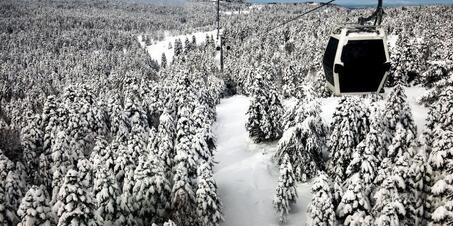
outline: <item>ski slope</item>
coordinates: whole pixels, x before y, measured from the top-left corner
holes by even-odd
[[[201,32],[197,32],[189,34],[179,35],[173,36],[169,35],[169,32],[165,32],[165,38],[161,41],[156,42],[152,41],[154,44],[146,46],[141,35],[138,36],[138,40],[142,48],[145,48],[153,60],[157,61],[160,66],[161,64],[162,54],[165,53],[167,60],[167,64],[173,60],[174,52],[174,46],[175,40],[180,39],[182,43],[183,49],[185,46],[185,41],[186,37],[190,41],[192,40],[192,36],[195,36],[197,45],[200,45],[206,42],[206,35],[216,37],[217,30],[211,30],[213,31]],[[171,48],[170,44],[171,42]]]

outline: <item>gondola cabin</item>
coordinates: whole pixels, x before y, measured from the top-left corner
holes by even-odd
[[[362,94],[379,93],[383,87],[387,77],[390,67],[386,36],[385,31],[381,28],[360,26],[360,27],[343,28],[338,32],[330,37],[323,59],[323,66],[326,78],[328,88],[336,95],[353,94]]]

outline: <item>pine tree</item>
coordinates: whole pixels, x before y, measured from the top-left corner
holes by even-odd
[[[363,105],[360,100],[360,99],[349,97],[347,98],[342,98],[333,115],[332,130],[328,144],[328,148],[330,152],[330,158],[328,164],[328,173],[333,177],[334,181],[341,183],[346,179],[346,170],[352,159],[352,154],[357,145],[365,138],[369,131],[370,122],[369,117],[370,113],[368,109],[364,109],[359,106]]]
[[[6,201],[8,205],[15,209],[17,209],[23,196],[23,194],[26,184],[26,182],[22,180],[21,179],[18,174],[16,170],[10,170],[8,174],[5,181],[4,188],[6,195]]]
[[[195,47],[196,45],[197,44],[195,35],[192,35],[191,42],[192,47]]]
[[[169,208],[171,190],[169,181],[165,178],[165,172],[162,164],[160,160],[151,154],[148,158],[142,157],[139,158],[139,164],[135,170],[134,177],[135,184],[133,188],[134,200],[137,206],[137,215],[142,222],[163,222],[163,218]]]
[[[166,168],[170,170],[173,166],[173,159],[176,154],[174,148],[174,142],[176,133],[175,128],[175,122],[168,109],[165,109],[159,119],[159,125],[157,135],[157,151],[156,155],[161,158],[164,163]]]
[[[135,196],[133,192],[133,188],[135,184],[134,177],[134,167],[130,165],[127,165],[124,170],[124,180],[122,184],[122,192],[120,196],[118,201],[120,209],[122,216],[118,220],[123,223],[127,225],[140,225],[136,218],[137,216],[135,215],[138,208],[138,206],[135,200]]]
[[[83,155],[74,143],[75,141],[64,131],[59,131],[55,140],[55,144],[51,147],[52,155],[52,169],[52,202],[55,202],[60,189],[61,185],[68,170],[76,167],[77,160],[80,158],[84,158]]]
[[[186,37],[184,43],[184,52],[186,52],[186,53],[192,50],[192,47],[190,42],[188,38],[189,37]]]
[[[309,217],[307,221],[307,226],[333,226],[337,224],[333,202],[333,198],[331,194],[331,186],[327,176],[324,172],[321,172],[315,179],[311,190],[313,195],[312,199],[307,210]]]
[[[350,126],[348,119],[346,119],[341,122],[340,126],[335,129],[332,133],[330,143],[330,158],[329,171],[330,175],[334,178],[334,181],[343,182],[346,178],[346,171],[352,159],[353,152],[357,145],[355,139],[353,130]],[[332,139],[337,139],[333,142]]]
[[[180,117],[178,120],[176,129],[177,129],[175,150],[176,154],[174,158],[174,165],[176,168],[179,163],[184,162],[184,166],[187,167],[187,173],[191,176],[196,175],[196,169],[198,157],[193,146],[194,123],[190,115],[190,111],[188,107],[182,107],[180,113]]]
[[[172,199],[171,203],[173,212],[172,214],[173,218],[178,225],[187,226],[193,225],[195,219],[193,218],[194,214],[195,202],[195,195],[192,188],[188,175],[187,168],[185,162],[180,162],[176,167],[175,173],[173,178]]]
[[[282,133],[282,126],[280,121],[282,116],[282,106],[279,97],[275,90],[271,87],[267,78],[266,72],[262,67],[258,70],[258,74],[255,78],[251,90],[251,102],[247,112],[248,120],[246,124],[246,128],[249,133],[249,136],[256,142],[271,141],[280,138]]]
[[[167,58],[165,54],[166,53],[162,53],[161,60],[161,66],[162,68],[166,68],[167,66]]]
[[[432,214],[431,219],[430,225],[449,225],[453,224],[453,198],[452,200],[453,194],[453,175],[449,174],[444,177],[444,179],[439,180],[433,185],[432,189],[432,193],[438,200],[436,204],[436,208]]]
[[[274,157],[280,165],[283,160],[283,158],[287,153],[290,158],[290,160],[294,167],[294,171],[296,174],[296,179],[304,182],[315,176],[319,171],[324,169],[322,153],[325,151],[325,136],[326,132],[324,126],[320,117],[309,116],[301,123],[296,124],[295,126],[288,129],[285,133],[283,137],[279,142],[278,149]]]
[[[39,176],[38,177],[39,156],[43,150],[44,133],[41,128],[40,124],[42,120],[41,119],[40,115],[36,115],[29,118],[30,123],[25,127],[21,131],[21,145],[23,149],[23,153],[24,163],[26,166],[28,178],[37,184]]]
[[[428,204],[426,208],[428,223],[441,225],[445,222],[450,222],[448,205],[452,205],[447,201],[451,199],[451,191],[449,191],[449,183],[450,179],[449,176],[453,171],[452,167],[453,153],[453,127],[450,119],[453,117],[453,99],[451,95],[453,94],[453,88],[447,87],[440,95],[436,105],[433,105],[428,112],[427,129],[424,135],[426,148],[429,153],[429,165],[432,170],[432,180],[428,185],[432,187],[426,201]]]
[[[92,212],[94,208],[92,200],[89,193],[87,193],[83,186],[79,181],[79,175],[77,171],[73,170],[69,170],[66,175],[63,183],[58,193],[57,201],[53,207],[53,210],[56,214],[58,218],[58,226],[74,225],[87,226],[94,226],[98,225],[96,221]]]
[[[2,150],[0,148],[0,187],[4,188],[6,179],[10,171],[14,170],[15,166],[13,162],[7,157],[3,154]]]
[[[358,222],[369,222],[371,206],[370,207],[370,202],[361,181],[361,178],[356,174],[349,180],[351,180],[336,210],[336,213],[340,221],[345,225],[353,225]]]
[[[384,179],[382,184],[377,191],[374,196],[375,204],[372,211],[375,218],[375,225],[381,226],[388,225],[401,225],[405,223],[406,217],[406,207],[404,206],[400,191],[406,189],[405,184],[401,177],[395,175],[391,175]]]
[[[412,133],[405,129],[402,124],[398,123],[396,126],[396,129],[393,137],[392,142],[388,149],[387,157],[389,157],[394,163],[397,158],[404,156],[408,158],[413,158],[411,157],[415,154],[413,153],[409,153],[410,147],[410,146],[414,144],[415,138]]]
[[[77,163],[77,167],[76,168],[79,174],[79,180],[81,184],[87,191],[91,191],[91,189],[93,185],[93,178],[92,167],[91,162],[86,159],[79,159]]]
[[[46,188],[42,186],[40,187],[33,185],[27,192],[25,196],[22,200],[17,212],[19,217],[22,221],[17,226],[49,226],[54,225],[53,217],[49,203],[50,201],[46,191]]]
[[[99,224],[104,225],[112,225],[119,226],[124,224],[126,222],[122,222],[126,216],[123,216],[118,204],[117,200],[120,195],[120,189],[116,180],[114,176],[106,167],[101,165],[96,168],[96,171],[94,181],[93,193],[95,200],[95,207],[94,214],[95,218]]]
[[[202,226],[215,226],[219,225],[222,220],[223,222],[222,205],[217,195],[217,186],[212,174],[211,164],[205,163],[200,165],[198,169],[198,185],[196,193],[197,212],[198,220],[198,224]]]
[[[413,119],[411,110],[407,101],[407,97],[403,88],[400,84],[394,87],[394,88],[386,101],[383,111],[382,115],[383,119],[382,122],[385,123],[387,129],[392,136],[396,131],[397,125],[399,122],[406,131],[410,135],[407,135],[415,138],[417,134],[417,129]]]
[[[6,194],[1,185],[0,187],[0,225],[6,225],[4,226],[12,225],[16,225],[19,220],[14,211],[14,208],[11,206],[9,204],[6,200]]]
[[[176,39],[174,45],[174,55],[175,57],[179,56],[182,52],[183,50],[182,43],[180,39]]]
[[[276,193],[273,200],[274,207],[279,214],[281,223],[285,223],[287,220],[287,215],[291,209],[291,205],[296,202],[297,194],[295,177],[293,171],[288,154],[285,154],[282,161],[280,165],[280,175],[278,183],[276,190]]]
[[[429,180],[427,180],[430,171],[427,160],[425,151],[419,151],[412,160],[412,163],[410,167],[410,173],[411,171],[410,179],[408,185],[409,191],[414,199],[409,209],[408,218],[409,219],[413,220],[413,225],[424,225],[427,223],[424,221],[425,215],[425,202],[428,202],[426,197],[428,189],[428,184]]]
[[[371,193],[374,183],[379,165],[379,160],[380,159],[376,158],[376,153],[372,145],[374,136],[372,130],[371,130],[365,141],[363,141],[357,146],[352,155],[352,159],[346,170],[346,174],[348,178],[346,180],[346,184],[349,185],[356,182],[357,179],[353,179],[356,177],[360,178],[364,191],[367,196]]]

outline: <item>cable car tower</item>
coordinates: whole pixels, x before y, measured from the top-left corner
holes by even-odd
[[[217,32],[215,45],[216,49],[216,57],[215,55],[218,64],[218,68],[220,72],[223,72],[224,65],[223,58],[223,34],[221,33],[220,24],[220,0],[217,0],[217,11],[216,22]]]
[[[328,87],[335,95],[354,94],[363,94],[380,93],[386,81],[390,67],[389,56],[385,31],[380,26],[384,12],[382,6],[384,0],[379,0],[376,11],[370,16],[365,18],[360,17],[357,25],[344,27],[336,30],[330,37],[323,59],[323,66]],[[374,25],[365,25],[365,23],[374,19]]]

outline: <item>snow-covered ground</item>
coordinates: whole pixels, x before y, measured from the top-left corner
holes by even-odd
[[[224,205],[225,222],[222,224],[229,226],[261,226],[278,225],[278,217],[273,209],[272,200],[275,190],[278,178],[278,170],[272,162],[271,158],[276,149],[277,143],[263,144],[258,145],[253,143],[249,138],[245,125],[247,117],[246,114],[249,104],[249,98],[242,96],[235,96],[222,100],[217,107],[217,121],[214,128],[217,139],[217,151],[215,159],[218,163],[215,170],[215,176],[219,189],[219,194]],[[306,208],[311,198],[311,184],[299,184],[298,189],[299,199],[288,219],[289,221],[287,225],[302,225],[305,219]]]
[[[244,14],[248,14],[251,12],[248,10],[243,10],[241,11],[222,11],[221,13],[225,15],[233,15]]]
[[[247,118],[246,114],[249,104],[249,98],[238,95],[229,98],[223,99],[217,107],[217,120],[214,129],[217,139],[217,151],[215,159],[218,163],[215,169],[215,176],[219,189],[219,194],[224,205],[225,221],[222,225],[229,226],[263,226],[278,225],[278,217],[273,208],[272,201],[278,178],[278,169],[270,159],[277,148],[277,142],[257,145],[251,141],[245,128]],[[306,219],[306,211],[311,198],[311,183],[299,183],[298,188],[299,199],[288,217],[288,225],[303,225]],[[420,134],[424,128],[428,110],[415,101],[427,91],[421,87],[408,87],[406,91],[411,109]],[[322,119],[330,125],[332,116],[339,101],[339,97],[321,98]],[[285,107],[290,106],[295,103],[295,99],[284,100]],[[386,89],[385,99],[392,89]]]
[[[170,63],[172,61],[174,54],[174,43],[176,39],[180,39],[184,48],[185,44],[185,39],[188,38],[191,42],[193,34],[195,36],[197,45],[200,45],[206,42],[206,35],[212,36],[215,38],[217,29],[212,31],[202,32],[198,32],[190,34],[172,36],[167,32],[165,32],[165,36],[163,40],[156,42],[152,41],[152,45],[147,46],[146,47],[141,35],[138,36],[138,40],[142,48],[146,48],[152,59],[156,60],[160,65],[161,63],[162,53],[165,53],[167,59],[167,63]],[[169,43],[171,43],[172,48],[169,48]]]

